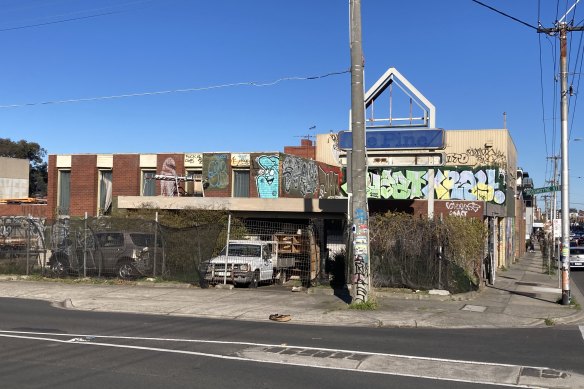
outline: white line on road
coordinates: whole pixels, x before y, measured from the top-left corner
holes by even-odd
[[[473,361],[426,357],[392,354],[385,353],[367,352],[343,349],[322,348],[306,346],[299,346],[276,344],[270,344],[247,342],[223,341],[192,339],[168,338],[144,337],[110,336],[100,335],[51,333],[45,332],[34,332],[18,331],[0,330],[0,336],[6,336],[4,334],[20,334],[31,335],[58,336],[70,338],[94,338],[109,339],[132,340],[162,341],[173,342],[202,343],[229,345],[237,345],[259,347],[283,347],[291,349],[300,349],[335,352],[359,354],[364,355],[386,356],[398,358],[444,362],[454,362],[479,365],[506,367],[514,367],[518,365]],[[547,367],[539,367],[529,366],[535,369],[547,369]]]
[[[579,326],[580,331],[583,339],[584,341],[584,326]]]
[[[330,366],[316,366],[310,363],[290,362],[271,360],[259,360],[243,357],[173,349],[95,342],[90,340],[97,339],[142,340],[177,342],[206,343],[240,345],[262,347],[279,347],[349,353],[376,356],[385,356],[397,358],[412,359],[439,362],[461,363],[478,365],[502,367],[524,368],[527,366],[481,362],[453,360],[440,358],[435,358],[368,352],[336,349],[296,346],[242,342],[218,341],[186,339],[136,337],[112,336],[34,332],[8,331],[0,330],[0,337],[52,342],[71,345],[94,346],[150,351],[180,354],[239,361],[305,367],[358,372],[365,373],[407,377],[444,381],[469,383],[520,388],[536,388],[532,385],[510,384],[497,382],[489,382],[478,380],[469,380],[450,377],[439,377],[427,375],[362,369]],[[66,337],[69,339],[57,339],[44,336],[61,337]],[[542,367],[529,367],[535,369],[547,369]]]

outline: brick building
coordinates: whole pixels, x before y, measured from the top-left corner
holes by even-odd
[[[54,210],[53,216],[61,215],[82,216],[86,213],[91,216],[109,213],[118,197],[138,197],[144,201],[157,197],[181,198],[194,206],[204,198],[287,199],[324,199],[340,195],[341,171],[339,167],[295,155],[276,152],[258,153],[174,153],[152,154],[92,154],[50,155],[48,164],[49,180],[47,201],[50,209]]]

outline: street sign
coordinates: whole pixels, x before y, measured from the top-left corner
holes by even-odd
[[[537,194],[552,192],[561,190],[561,186],[557,185],[554,185],[546,187],[529,189],[524,190],[524,194],[529,196]]]
[[[445,131],[443,129],[399,128],[400,129],[382,130],[366,130],[366,148],[379,150],[402,149],[440,149],[444,148]],[[341,149],[346,150],[352,148],[352,131],[340,131],[338,134],[338,144]]]

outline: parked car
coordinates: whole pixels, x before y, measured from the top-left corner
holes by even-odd
[[[90,236],[86,242],[74,244],[70,239],[65,239],[52,254],[49,259],[48,266],[55,275],[63,275],[67,273],[82,273],[85,267],[86,272],[105,274],[113,274],[123,279],[129,279],[137,276],[150,274],[153,269],[155,251],[159,264],[162,258],[162,248],[159,242],[155,250],[154,235],[149,233],[121,231],[108,231],[104,232],[98,232]]]
[[[580,246],[581,247],[571,247],[570,250],[570,268],[584,268],[584,247]]]
[[[219,255],[201,264],[201,270],[202,280],[211,285],[223,282],[225,280],[236,285],[246,285],[252,288],[256,288],[260,282],[272,282],[274,270],[274,263],[277,257],[272,251],[269,242],[246,240],[229,240],[228,254],[225,246]]]

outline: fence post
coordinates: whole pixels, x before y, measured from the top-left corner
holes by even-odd
[[[30,229],[31,226],[30,213],[27,225],[27,229],[25,230],[26,236],[26,274],[28,277],[29,273],[29,268],[30,248]]]
[[[153,264],[153,277],[156,277],[157,261],[157,251],[158,231],[158,211],[156,211],[155,214],[155,218],[154,245],[154,250],[153,257],[154,255]]]
[[[229,259],[229,243],[230,237],[231,217],[231,213],[229,213],[228,218],[227,240],[226,243],[226,257],[225,261],[224,278],[224,285],[226,284],[227,270]]]
[[[83,277],[86,278],[87,276],[87,225],[87,220],[88,214],[89,213],[85,212],[84,217],[84,232],[83,239],[84,243],[83,260]]]

